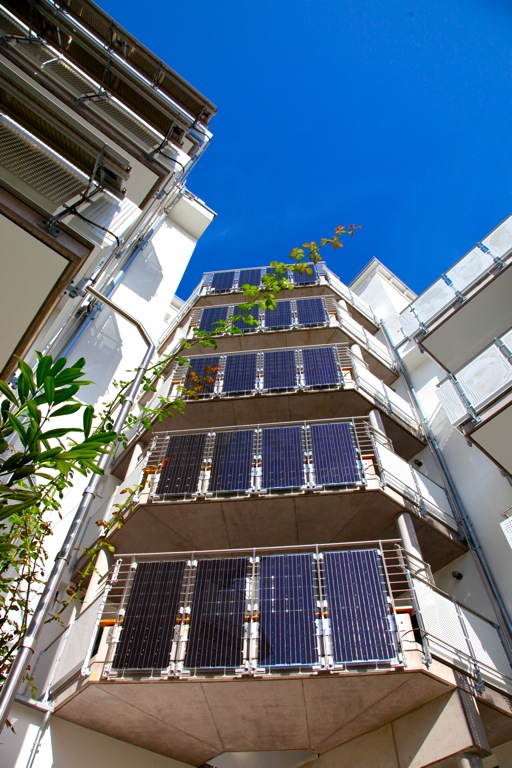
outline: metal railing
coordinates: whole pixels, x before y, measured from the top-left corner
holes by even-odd
[[[420,331],[424,333],[428,332],[430,324],[442,315],[447,308],[462,304],[476,288],[488,279],[496,276],[512,260],[512,216],[509,216],[480,243],[459,260],[456,264],[413,301],[401,314],[402,327],[405,337],[411,337]]]

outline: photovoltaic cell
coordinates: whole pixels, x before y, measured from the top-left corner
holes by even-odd
[[[237,667],[241,665],[242,655],[247,563],[246,558],[199,560],[192,605],[189,637],[185,661],[185,666],[191,668],[212,668]]]
[[[341,485],[357,483],[361,481],[361,472],[357,457],[356,447],[353,436],[352,424],[346,423],[331,423],[310,425],[310,433],[316,482],[319,485]]]
[[[311,665],[318,661],[315,618],[316,602],[313,579],[313,558],[311,554],[262,557],[260,567],[260,664],[264,666],[278,666]]]
[[[250,354],[230,355],[226,357],[226,362],[224,371],[223,390],[224,393],[239,393],[250,392],[254,390],[256,385],[257,353]]]
[[[333,637],[334,659],[335,663],[369,663],[379,661],[389,661],[396,658],[396,650],[388,619],[389,613],[381,566],[377,549],[324,553],[325,590]]]
[[[264,377],[263,382],[265,390],[291,389],[297,385],[297,370],[295,352],[294,350],[279,350],[279,351],[264,352]]]
[[[235,273],[234,271],[229,271],[227,272],[215,272],[211,284],[211,288],[217,292],[226,291],[230,291],[232,288],[234,283]]]
[[[199,434],[195,433],[186,435],[172,435],[169,439],[166,464],[161,474],[156,494],[164,494],[179,495],[197,492],[199,476],[202,467],[206,437],[205,433]]]
[[[293,272],[293,281],[295,285],[302,285],[309,284],[317,282],[318,278],[317,270],[315,264],[310,263],[306,266],[312,270],[312,274],[308,275],[306,272],[302,273],[297,272]]]
[[[227,319],[228,311],[228,306],[221,306],[219,307],[208,307],[203,309],[199,326],[199,329],[209,332],[216,329],[214,329],[214,324],[218,321]]]
[[[139,563],[134,578],[127,606],[119,641],[113,663],[114,669],[165,669],[169,664],[169,658],[179,601],[180,591],[184,570],[184,561],[178,562],[161,562]]]
[[[278,301],[275,309],[265,309],[265,326],[268,328],[289,328],[292,324],[292,314],[291,301]]]
[[[323,299],[319,297],[315,298],[312,298],[297,300],[296,304],[297,308],[298,325],[320,325],[327,322],[328,318]]]
[[[308,386],[326,386],[339,384],[342,379],[338,367],[335,349],[331,347],[327,347],[317,348],[311,347],[302,349],[305,383]]]
[[[216,436],[213,454],[209,490],[213,492],[239,492],[248,491],[251,486],[251,475],[254,457],[254,430],[238,430],[240,431],[220,432]]]
[[[262,488],[270,489],[301,488],[304,484],[304,464],[303,431],[300,426],[268,428],[262,430]]]
[[[234,309],[234,316],[241,316],[233,322],[234,326],[246,333],[254,332],[258,329],[259,325],[251,325],[244,321],[243,317],[252,315],[258,324],[260,321],[260,308],[256,306],[251,309],[250,311],[241,309],[238,305]]]
[[[184,387],[191,392],[191,397],[198,397],[209,394],[213,392],[218,371],[220,356],[208,357],[189,358],[190,367],[187,373],[185,380]]]
[[[239,288],[241,288],[245,285],[257,286],[259,287],[261,283],[262,272],[262,268],[255,268],[251,269],[246,269],[240,270],[238,284]]]

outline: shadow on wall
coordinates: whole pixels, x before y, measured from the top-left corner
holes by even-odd
[[[163,279],[163,273],[158,256],[152,243],[148,243],[145,247],[142,253],[138,255],[136,260],[131,266],[127,272],[123,280],[123,286],[127,288],[144,300],[148,301],[155,296],[158,288]]]
[[[94,404],[105,395],[116,373],[122,358],[122,339],[114,312],[104,307],[98,314],[95,320],[87,329],[74,348],[73,359],[84,357],[86,361],[87,379],[94,382],[81,391],[81,395],[86,403]]]

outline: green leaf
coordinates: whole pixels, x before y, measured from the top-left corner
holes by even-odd
[[[51,369],[53,360],[50,355],[40,357],[36,370],[36,380],[38,387],[42,386],[45,379],[49,374]]]
[[[59,391],[55,395],[53,399],[54,404],[56,405],[61,403],[72,398],[78,391],[80,387],[77,383]]]
[[[83,431],[86,438],[89,437],[93,419],[94,415],[94,407],[91,405],[87,405],[84,410],[83,417]]]
[[[14,393],[6,382],[0,379],[0,392],[11,402],[17,406],[19,406],[19,402],[17,398]]]
[[[72,432],[81,432],[82,430],[78,428],[56,428],[58,429],[53,429],[41,434],[41,439],[45,441],[54,438],[58,438],[63,437]]]
[[[28,508],[32,506],[36,503],[36,499],[34,499],[25,501],[17,504],[7,505],[0,507],[0,521],[7,519],[13,515]]]
[[[7,418],[11,427],[18,435],[24,447],[27,447],[27,435],[25,430],[20,420],[9,412],[7,414]]]
[[[81,403],[73,403],[60,408],[56,411],[51,413],[52,418],[59,416],[70,415],[76,412],[82,407]]]
[[[50,404],[52,403],[55,395],[55,384],[54,379],[52,375],[48,375],[44,380],[43,385],[46,401]]]
[[[53,377],[57,375],[65,366],[67,362],[67,358],[59,358],[50,370],[50,371],[49,375]]]
[[[34,401],[32,400],[27,400],[26,405],[28,411],[30,416],[35,424],[39,426],[41,419],[41,414]]]
[[[34,379],[32,370],[28,364],[19,358],[18,358],[18,366],[21,372],[26,379],[28,390],[34,394],[36,391],[36,387]]]

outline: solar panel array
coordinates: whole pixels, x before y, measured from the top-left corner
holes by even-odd
[[[212,279],[211,284],[211,288],[217,292],[226,291],[230,291],[233,287],[235,276],[235,271],[228,271],[226,272],[215,272]]]
[[[331,347],[321,347],[319,348],[309,347],[302,350],[302,354],[305,382],[306,386],[320,386],[337,385],[342,382],[342,377],[339,370],[335,349]]]
[[[260,308],[257,306],[253,307],[250,311],[242,309],[238,305],[234,309],[234,316],[240,316],[238,319],[233,321],[233,325],[241,330],[245,333],[255,332],[259,327],[259,325],[253,325],[248,324],[243,318],[250,315],[255,319],[258,324],[260,321]]]
[[[257,366],[257,353],[252,354],[234,355],[227,356],[224,371],[223,387],[222,391],[229,394],[250,392],[255,389]]]
[[[353,551],[331,552],[324,554],[324,572],[327,603],[329,607],[334,653],[334,662],[339,663],[350,663],[380,661],[389,661],[396,657],[396,650],[389,622],[389,611],[381,566],[377,549]]]
[[[194,433],[186,435],[171,435],[166,452],[167,458],[165,466],[161,473],[157,489],[157,494],[181,495],[196,493],[198,486],[199,477],[203,463],[207,433]]]
[[[283,666],[310,665],[316,663],[318,659],[315,612],[316,608],[316,599],[313,580],[313,571],[314,563],[312,554],[300,554],[265,557],[261,558],[260,575],[260,648],[259,661],[262,666]]]
[[[208,332],[216,331],[215,325],[218,321],[227,319],[229,307],[225,306],[221,306],[217,307],[208,307],[203,309],[199,325],[199,329]]]
[[[307,326],[322,325],[327,322],[328,318],[324,302],[322,298],[316,297],[318,298],[312,298],[297,300],[296,303],[298,324]]]
[[[261,283],[262,273],[262,268],[253,268],[251,269],[244,269],[240,270],[238,284],[239,288],[242,288],[244,285],[257,286],[259,287]]]
[[[334,422],[336,423],[314,424],[310,425],[310,433],[315,472],[315,477],[317,485],[335,485],[356,484],[362,480],[361,470],[357,457],[352,425],[346,422]]]
[[[287,328],[292,325],[292,306],[291,301],[278,301],[275,309],[269,309],[265,310],[265,327],[274,329]]]
[[[180,588],[183,578],[185,562],[181,561],[173,562],[159,562],[139,563],[136,570],[126,610],[119,644],[117,646],[113,664],[115,669],[162,669],[169,666],[172,637],[177,615],[180,593]]]
[[[312,275],[309,275],[305,272],[302,273],[295,271],[292,273],[294,285],[305,285],[314,283],[318,281],[318,276],[315,264],[310,263],[305,266],[312,270]]]
[[[303,486],[305,481],[304,474],[303,429],[299,426],[268,428],[262,430],[262,489],[280,489],[299,488]]]
[[[240,430],[235,432],[221,432],[216,437],[213,453],[209,490],[213,492],[240,492],[247,491],[251,485],[251,475],[254,458],[254,430]]]
[[[242,662],[242,640],[243,636],[247,566],[247,558],[199,560],[191,613],[185,665],[191,668],[210,668],[239,667]]]
[[[264,352],[264,368],[263,385],[265,390],[276,390],[293,388],[297,386],[297,365],[295,352],[293,349]]]
[[[199,357],[190,359],[190,367],[186,376],[184,385],[187,390],[192,390],[195,396],[211,394],[214,390],[220,359],[219,355],[214,357]]]
[[[121,670],[164,670],[173,662],[183,658],[183,643],[185,668],[221,669],[241,667],[249,653],[260,667],[280,668],[316,665],[322,656],[332,656],[335,665],[389,663],[397,660],[398,651],[395,633],[389,620],[390,610],[381,560],[377,548],[326,552],[317,561],[312,552],[264,556],[254,559],[248,557],[201,559],[196,563],[181,561],[141,562],[135,571],[113,662],[113,668]],[[244,643],[245,630],[252,626],[250,637],[259,637],[259,650]],[[318,606],[322,606],[323,621],[319,621]]]

